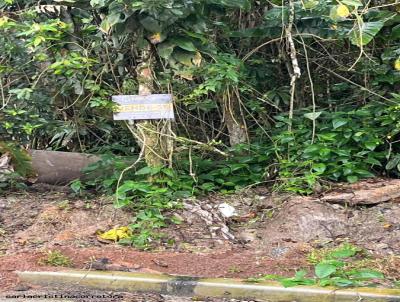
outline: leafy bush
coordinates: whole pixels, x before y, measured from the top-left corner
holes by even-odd
[[[315,140],[312,144],[312,127],[309,113],[297,114],[293,121],[293,129],[290,133],[287,129],[289,121],[286,115],[276,117],[277,123],[273,138],[277,147],[277,152],[280,156],[280,167],[279,176],[286,190],[302,193],[312,193],[312,188],[319,179],[354,182],[360,179],[371,177],[378,174],[387,173],[397,174],[398,155],[399,149],[394,143],[400,131],[400,126],[397,122],[400,118],[398,106],[385,106],[380,104],[373,103],[359,108],[343,108],[342,110],[333,112],[325,111],[318,112],[315,118],[317,125]]]

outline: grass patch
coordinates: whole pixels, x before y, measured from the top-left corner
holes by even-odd
[[[57,250],[53,250],[55,251],[48,251],[46,252],[46,256],[44,258],[40,259],[39,264],[43,265],[58,266],[67,267],[71,267],[72,265],[72,260],[67,256],[63,254],[59,251]]]

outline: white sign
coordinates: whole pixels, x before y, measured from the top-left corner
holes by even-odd
[[[174,119],[173,103],[172,102],[173,99],[171,94],[154,94],[145,96],[141,95],[124,95],[112,96],[112,100],[118,105],[114,113],[114,120],[136,120],[159,119]]]

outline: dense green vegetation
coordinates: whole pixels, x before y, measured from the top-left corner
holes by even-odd
[[[304,0],[300,1],[194,0],[58,0],[54,1],[0,0],[0,100],[0,140],[25,148],[86,152],[103,154],[103,160],[90,168],[110,171],[88,183],[74,182],[71,187],[78,193],[87,188],[117,194],[116,206],[121,207],[134,207],[138,213],[132,230],[145,230],[146,226],[161,227],[170,220],[162,214],[166,210],[178,206],[177,201],[184,197],[211,192],[232,192],[238,189],[259,184],[271,184],[277,189],[308,195],[330,181],[353,181],[378,175],[398,176],[400,168],[399,137],[400,89],[400,5],[391,0]],[[113,122],[111,95],[137,94],[139,90],[174,94],[175,122],[140,122],[130,126],[123,122]],[[143,247],[151,234],[146,234],[133,243]],[[138,158],[130,170],[124,156]],[[8,151],[0,145],[0,153]]]

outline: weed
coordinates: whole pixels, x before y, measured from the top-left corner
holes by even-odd
[[[350,257],[354,256],[363,252],[362,249],[348,243],[344,243],[338,247],[332,248],[317,249],[313,249],[307,256],[307,259],[310,264],[314,265],[326,259],[331,260],[336,258],[342,256],[342,258]]]
[[[57,205],[57,206],[60,210],[64,210],[66,211],[70,210],[70,205],[68,200],[66,200],[59,202]]]
[[[236,266],[231,266],[230,268],[229,266],[228,272],[231,273],[239,273],[243,271],[238,267]]]
[[[301,285],[311,285],[328,286],[343,287],[366,286],[376,284],[377,280],[384,279],[384,275],[380,271],[371,269],[364,266],[355,267],[350,263],[358,256],[363,256],[362,250],[350,244],[344,244],[337,248],[328,250],[329,249],[322,250],[320,254],[315,251],[309,254],[308,261],[314,265],[313,277],[307,277],[308,273],[306,270],[297,271],[294,277],[288,278],[276,275],[266,275],[261,277],[247,279],[251,282],[259,282],[265,280],[276,280],[286,287]]]
[[[61,252],[57,250],[53,250],[55,251],[47,251],[46,256],[47,257],[40,259],[39,263],[43,265],[58,266],[68,267],[72,266],[72,260]]]

